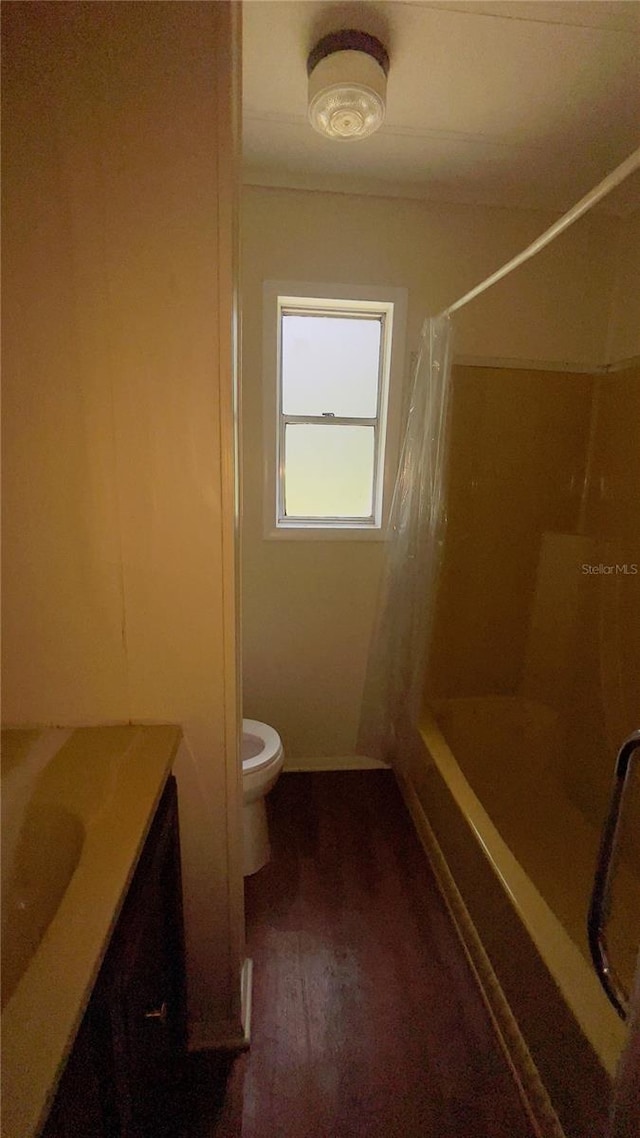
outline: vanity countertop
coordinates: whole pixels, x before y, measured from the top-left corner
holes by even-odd
[[[2,1117],[4,1138],[35,1138],[46,1117],[62,1068],[73,1043],[182,735],[178,726],[127,726],[3,731],[2,789],[3,793],[3,951],[2,1072]]]

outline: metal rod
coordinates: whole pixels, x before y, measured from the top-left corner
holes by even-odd
[[[640,167],[640,146],[635,151],[549,228],[519,254],[439,314],[441,316],[450,316],[528,260],[534,256],[636,170]]]
[[[620,827],[621,809],[633,756],[640,747],[640,730],[632,733],[621,746],[616,762],[612,795],[607,818],[603,830],[594,879],[594,884],[588,916],[588,939],[593,963],[601,983],[610,1001],[623,1020],[627,1019],[628,994],[617,976],[609,958],[606,936],[606,928],[614,867],[614,862]]]

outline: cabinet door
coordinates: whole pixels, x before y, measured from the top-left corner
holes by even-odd
[[[179,1133],[179,1082],[185,1037],[184,959],[175,783],[171,780],[159,809],[117,927],[101,986],[101,1002],[111,1035],[120,1135],[124,1138],[168,1138]]]
[[[84,1018],[60,1082],[52,1108],[40,1138],[77,1138],[81,1135],[85,1138],[113,1138],[113,1117],[109,1111],[109,1095],[103,1081],[109,1065],[109,1055],[101,1046],[100,1033],[96,1031],[90,1009]]]
[[[170,914],[167,910],[167,899],[160,887],[156,894],[154,882],[154,895],[147,897],[142,939],[134,956],[120,978],[111,1009],[114,1056],[123,1138],[159,1138],[175,1134],[177,1127],[179,1066],[182,1040],[181,995],[170,933]]]

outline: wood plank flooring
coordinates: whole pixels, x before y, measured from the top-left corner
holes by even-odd
[[[220,1090],[228,1073],[222,1110],[211,1093],[206,1110],[197,1094],[193,1138],[534,1138],[534,1134],[455,932],[391,773],[384,771],[283,774],[268,801],[273,852],[271,864],[246,882],[247,950],[254,962],[252,1049],[221,1074]]]

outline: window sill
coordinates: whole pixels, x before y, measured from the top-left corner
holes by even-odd
[[[264,528],[264,540],[291,541],[340,541],[357,542],[366,541],[383,542],[388,538],[386,533],[380,526],[317,526],[292,524]]]

